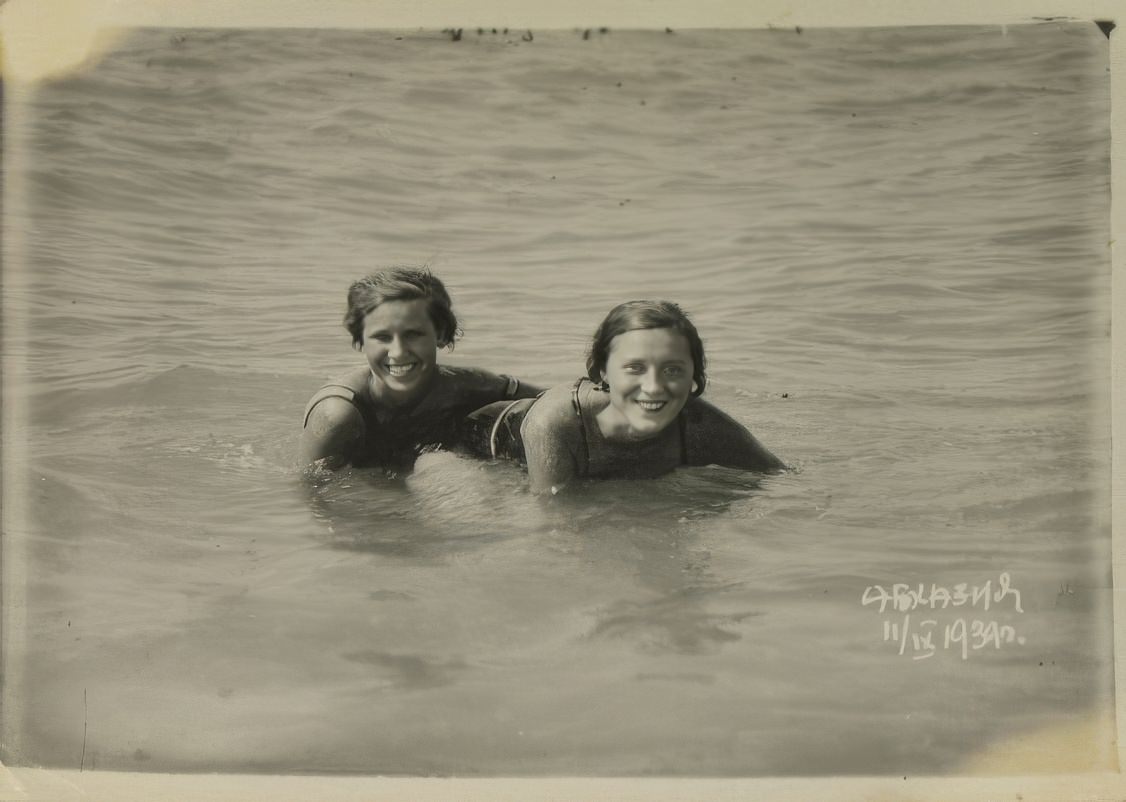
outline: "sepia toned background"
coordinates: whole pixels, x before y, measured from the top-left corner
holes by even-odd
[[[136,31],[93,70],[44,87],[25,106],[28,273],[10,296],[28,312],[23,392],[32,411],[25,471],[28,641],[16,667],[22,722],[6,735],[9,762],[107,769],[574,775],[965,774],[992,745],[1070,720],[1091,746],[1057,770],[1112,767],[1108,461],[1107,42],[1092,25],[1029,26],[822,31],[536,32],[533,42],[471,30],[456,44],[436,31]],[[587,334],[613,302],[646,294],[673,298],[692,311],[709,346],[713,400],[742,420],[798,470],[758,485],[727,471],[692,471],[654,483],[601,485],[576,504],[541,505],[523,493],[519,471],[434,455],[404,484],[354,474],[308,493],[290,464],[300,407],[321,379],[356,361],[338,324],[346,282],[383,263],[428,260],[450,285],[469,333],[448,361],[490,367],[546,384],[575,376]],[[993,582],[1004,570],[1021,590],[1024,610],[960,611],[1015,627],[1025,644],[914,660],[883,639],[885,617],[859,603],[868,584]]]

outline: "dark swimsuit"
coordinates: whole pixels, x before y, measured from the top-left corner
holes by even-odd
[[[466,419],[466,428],[462,443],[463,447],[478,458],[515,460],[523,464],[526,460],[520,429],[525,416],[540,396],[530,398],[495,402],[472,412]]]
[[[540,396],[507,402],[497,402],[475,411],[469,416],[465,445],[478,457],[496,459],[512,459],[526,465],[526,454],[521,434],[521,425],[528,412],[537,400]],[[591,380],[581,376],[571,387],[572,408],[582,427],[582,452],[579,462],[577,476],[586,477],[591,476],[590,453],[591,442],[602,439],[602,435],[591,430],[598,425],[584,416],[579,394],[582,384]],[[676,418],[679,431],[680,465],[688,465],[687,417],[683,410]]]
[[[360,369],[321,387],[313,396],[306,407],[303,426],[307,426],[313,407],[328,397],[342,398],[352,404],[361,415],[364,425],[364,444],[352,461],[357,466],[377,465],[393,469],[410,468],[421,453],[434,450],[455,448],[464,441],[467,414],[491,402],[506,404],[519,393],[520,383],[517,379],[470,368],[439,366],[438,369],[450,388],[437,399],[430,395],[409,411],[397,412],[377,404],[370,394],[370,370]]]

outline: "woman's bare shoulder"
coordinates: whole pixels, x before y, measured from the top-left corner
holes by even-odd
[[[350,461],[355,450],[364,437],[365,427],[361,412],[349,401],[339,396],[330,396],[322,399],[310,410],[301,436],[300,449],[302,463],[307,464],[326,459],[329,463],[328,467],[335,467]]]
[[[536,401],[527,414],[524,421],[525,431],[531,430],[543,433],[570,428],[570,424],[578,421],[572,398],[573,386],[568,384],[555,386],[545,391]]]

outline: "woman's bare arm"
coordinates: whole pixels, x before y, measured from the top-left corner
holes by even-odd
[[[316,404],[310,412],[301,436],[299,450],[302,465],[308,466],[319,462],[329,469],[335,470],[351,463],[363,441],[365,430],[361,413],[349,402],[339,397],[327,397]]]
[[[743,425],[702,398],[690,402],[684,413],[688,416],[687,437],[688,464],[697,465],[714,464],[763,472],[774,472],[786,469],[785,463],[770,451]]]
[[[571,405],[570,388],[555,388],[545,393],[530,409],[521,427],[521,433],[527,464],[530,485],[533,493],[556,493],[577,476],[576,455],[582,444],[582,426]]]

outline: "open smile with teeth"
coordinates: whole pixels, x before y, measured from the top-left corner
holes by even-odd
[[[638,400],[635,402],[644,410],[648,412],[659,412],[667,403],[667,401],[660,401]]]
[[[402,364],[394,364],[384,363],[384,368],[388,374],[393,377],[402,377],[410,373],[417,368],[419,362],[413,362]]]

